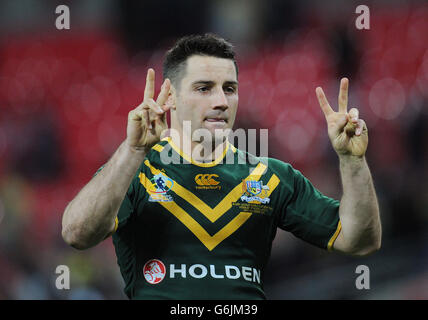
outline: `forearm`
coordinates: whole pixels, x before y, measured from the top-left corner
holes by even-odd
[[[94,177],[89,182],[68,205],[64,213],[62,223],[63,228],[62,232],[64,240],[72,246],[80,249],[84,249],[95,245],[104,239],[112,231],[117,213],[128,189],[137,170],[143,160],[146,153],[145,151],[137,151],[127,146],[124,141],[101,171]]]
[[[367,164],[365,157],[345,156],[340,156],[340,170],[343,189],[343,195],[340,204],[339,214],[342,227],[341,236],[344,246],[349,253],[362,254],[372,252],[380,247],[381,239],[381,228],[378,203],[370,171]]]

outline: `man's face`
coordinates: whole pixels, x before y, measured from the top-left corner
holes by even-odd
[[[214,57],[195,55],[187,58],[187,64],[178,92],[176,92],[175,101],[176,108],[172,120],[173,124],[183,127],[183,121],[191,121],[191,133],[198,129],[204,129],[208,130],[214,140],[223,139],[223,135],[219,134],[215,135],[215,129],[232,129],[235,119],[238,103],[238,82],[234,63],[233,60]]]

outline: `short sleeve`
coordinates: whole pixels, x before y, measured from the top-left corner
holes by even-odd
[[[122,227],[127,223],[131,216],[134,211],[134,207],[135,191],[134,183],[131,183],[131,184],[122,202],[118,212],[116,223],[116,229],[120,229]]]
[[[137,171],[123,200],[119,209],[116,222],[117,228],[115,229],[119,230],[129,223],[133,216],[137,214],[137,212],[141,212],[147,200],[147,194],[142,186],[141,188],[140,176],[143,172],[143,167],[140,167]]]
[[[139,191],[138,189],[139,183],[138,172],[139,174],[140,170],[138,170],[131,183],[127,191],[119,209],[117,216],[115,220],[116,224],[113,234],[119,229],[126,225],[135,210],[136,199]],[[93,176],[94,177],[103,169],[105,165],[102,165],[96,172]]]
[[[282,211],[279,224],[279,228],[291,232],[297,237],[320,248],[330,249],[339,233],[341,227],[339,219],[339,208],[340,202],[324,195],[312,185],[312,183],[299,171],[289,166],[288,169],[289,173],[288,177],[290,185],[291,196]]]

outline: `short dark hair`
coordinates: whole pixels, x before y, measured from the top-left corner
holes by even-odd
[[[194,55],[210,56],[215,57],[229,59],[234,62],[237,76],[238,74],[238,68],[232,44],[224,39],[212,33],[208,33],[201,35],[191,35],[183,37],[177,40],[174,46],[170,49],[166,53],[163,65],[163,79],[169,78],[174,86],[178,87],[183,74],[182,74],[185,69],[187,59]]]

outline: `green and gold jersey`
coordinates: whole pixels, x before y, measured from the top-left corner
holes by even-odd
[[[211,163],[195,163],[179,150],[170,138],[166,138],[153,147],[146,157],[134,178],[118,213],[116,230],[113,237],[119,267],[125,282],[125,292],[130,299],[266,299],[263,287],[264,270],[270,255],[272,243],[278,227],[318,247],[330,249],[340,230],[340,225],[338,212],[339,202],[323,195],[298,171],[289,164],[270,158],[257,158],[236,148],[230,144],[219,158]],[[169,164],[164,159],[180,160]]]

